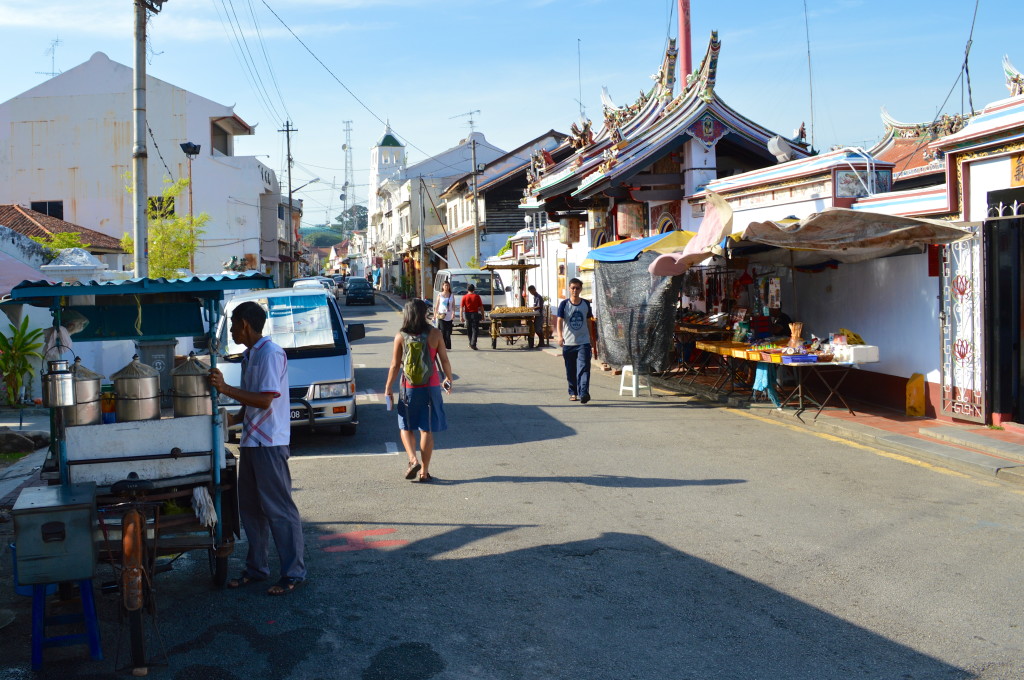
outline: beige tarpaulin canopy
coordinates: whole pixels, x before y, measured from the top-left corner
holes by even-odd
[[[970,238],[977,223],[958,222],[897,216],[840,208],[832,208],[796,221],[767,222],[752,222],[739,234],[733,234],[733,239],[739,238],[733,249],[754,262],[803,265],[812,265],[833,260],[846,263],[860,262],[930,245],[946,244]],[[781,249],[756,252],[758,245]]]

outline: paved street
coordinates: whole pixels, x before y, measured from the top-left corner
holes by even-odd
[[[360,426],[353,438],[325,432],[295,436],[292,467],[296,497],[304,519],[310,580],[287,598],[267,598],[262,589],[211,591],[205,555],[191,553],[158,579],[159,623],[169,662],[150,675],[176,679],[353,678],[372,680],[588,678],[804,678],[818,680],[860,678],[1019,678],[1024,676],[1024,583],[1019,577],[1024,527],[1021,488],[956,473],[745,414],[665,395],[635,399],[617,396],[619,378],[595,371],[591,405],[568,402],[561,359],[544,351],[502,347],[471,352],[463,335],[453,337],[452,363],[458,379],[446,407],[451,430],[437,436],[433,484],[406,482],[395,420],[379,397],[399,314],[380,303],[371,308],[343,308],[349,320],[367,323],[367,338],[356,345]],[[44,677],[110,678],[119,639],[125,652],[112,595],[100,602],[106,661],[87,661],[82,647],[47,651]],[[0,606],[14,609],[19,620],[0,632],[0,678],[28,678],[28,599],[0,594]],[[240,570],[244,544],[232,556],[232,573]]]

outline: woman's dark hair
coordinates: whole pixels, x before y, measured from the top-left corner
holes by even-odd
[[[419,335],[429,330],[431,327],[427,320],[428,304],[422,300],[417,298],[406,303],[403,309],[403,319],[401,329],[402,332],[412,335]]]
[[[251,301],[240,303],[232,312],[231,317],[232,321],[238,320],[247,322],[250,327],[257,333],[262,333],[267,317],[266,312],[258,303]]]

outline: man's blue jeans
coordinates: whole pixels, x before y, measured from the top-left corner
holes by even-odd
[[[589,394],[589,386],[592,349],[590,343],[563,347],[562,351],[563,359],[565,364],[569,395],[581,397]]]

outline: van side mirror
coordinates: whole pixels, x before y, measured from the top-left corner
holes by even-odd
[[[347,324],[346,329],[349,342],[354,342],[365,338],[365,324],[360,323]]]

